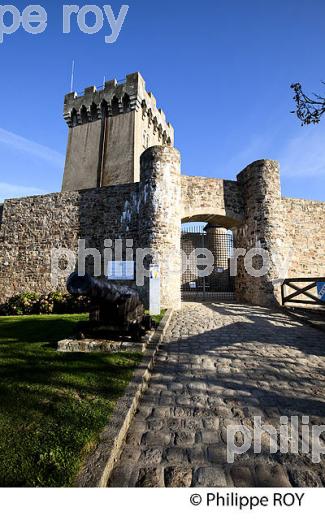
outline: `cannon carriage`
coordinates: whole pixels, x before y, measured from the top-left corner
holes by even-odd
[[[90,305],[89,322],[86,324],[81,324],[79,330],[80,337],[107,337],[111,335],[130,336],[132,339],[139,340],[152,325],[151,316],[145,315],[144,306],[136,289],[126,286],[113,283],[105,278],[96,278],[88,274],[80,275],[74,272],[68,277],[67,284],[67,290],[71,295],[80,296],[87,296],[90,300]]]

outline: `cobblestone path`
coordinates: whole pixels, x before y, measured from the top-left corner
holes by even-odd
[[[299,426],[304,415],[307,428],[325,423],[325,333],[300,324],[283,314],[266,309],[236,304],[184,303],[181,311],[174,313],[163,344],[160,349],[150,382],[131,425],[121,457],[117,462],[109,483],[110,487],[246,486],[325,486],[325,460],[323,455],[320,463],[313,463],[309,453],[301,453],[301,432],[299,427],[299,453],[269,453],[270,436],[265,432],[261,437],[261,453],[256,453],[251,449],[245,453],[236,455],[233,463],[227,462],[226,429],[230,424],[246,426],[245,434],[252,433],[254,416],[262,417],[262,424],[272,426],[279,430],[281,416],[298,416]],[[235,437],[239,445],[244,441],[243,433],[238,432]],[[320,443],[325,446],[325,432]],[[290,444],[294,452],[294,438]],[[305,444],[309,439],[304,434]]]

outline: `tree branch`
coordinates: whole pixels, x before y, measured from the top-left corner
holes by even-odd
[[[296,104],[296,110],[292,111],[292,113],[296,113],[297,116],[300,120],[302,125],[317,124],[319,123],[321,117],[325,112],[325,98],[314,93],[314,99],[306,95],[303,91],[300,83],[295,83],[290,86],[294,90],[295,94],[293,98]]]

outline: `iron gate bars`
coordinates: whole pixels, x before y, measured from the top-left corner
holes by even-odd
[[[182,299],[198,299],[221,300],[225,299],[230,300],[234,299],[234,279],[230,275],[230,258],[233,253],[233,238],[232,233],[218,226],[209,225],[197,225],[187,226],[182,230],[181,247],[187,258],[187,268],[183,272],[181,284],[182,295]],[[200,257],[199,249],[207,249],[213,254],[213,269],[210,275],[204,277],[200,273],[200,269],[197,264],[197,256]]]

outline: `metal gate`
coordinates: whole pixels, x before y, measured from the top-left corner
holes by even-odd
[[[181,287],[182,295],[183,300],[209,299],[210,300],[234,300],[234,277],[230,277],[230,259],[233,253],[233,237],[232,233],[216,226],[188,225],[182,229],[181,240],[181,247],[183,254],[183,263]],[[210,251],[213,264],[210,268],[210,274],[204,275],[203,271],[206,269],[206,263],[202,265],[204,257],[206,259],[206,253],[201,249]]]

